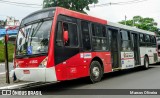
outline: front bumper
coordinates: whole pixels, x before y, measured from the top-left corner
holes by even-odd
[[[15,68],[15,74],[18,80],[28,81],[43,82],[48,82],[57,81],[56,72],[55,71],[55,67],[51,67],[53,68]],[[24,70],[28,70],[30,72],[28,74],[24,73]]]

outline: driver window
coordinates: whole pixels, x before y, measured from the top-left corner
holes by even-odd
[[[62,23],[63,22],[58,22],[57,27],[56,42],[57,46],[61,46],[65,45],[63,46],[73,47],[77,47],[78,45],[78,38],[77,25],[73,23],[64,22]],[[63,37],[63,31],[68,31],[68,41],[66,42],[64,42]]]
[[[63,25],[64,31],[68,31],[68,40],[65,44],[65,46],[75,47],[78,46],[78,38],[77,25],[72,23],[68,23],[67,22],[63,23]]]

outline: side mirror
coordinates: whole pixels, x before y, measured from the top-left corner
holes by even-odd
[[[63,39],[65,43],[69,40],[68,31],[64,31],[63,34]]]

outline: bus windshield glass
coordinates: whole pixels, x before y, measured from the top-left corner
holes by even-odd
[[[21,28],[20,28],[17,39],[16,48],[16,57],[17,57],[21,56],[20,57],[36,55],[46,54],[48,53],[48,49],[50,34],[51,30],[52,20],[46,20],[44,21],[36,22],[28,25]]]

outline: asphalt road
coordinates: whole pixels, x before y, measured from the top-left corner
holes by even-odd
[[[54,98],[54,94],[56,94],[60,95],[66,92],[68,92],[69,91],[64,89],[160,89],[160,65],[152,65],[148,70],[144,70],[140,68],[133,69],[116,72],[105,74],[101,82],[100,82],[93,84],[89,84],[86,80],[86,78],[82,79],[80,79],[55,83],[43,86],[35,87],[33,87],[25,90],[35,90],[40,91],[42,90],[53,96],[46,96],[46,98]],[[148,96],[144,95],[140,96],[133,95],[135,96],[130,96],[126,95],[128,96],[108,96],[108,98],[124,98],[133,97],[131,98],[137,97],[142,98],[140,97],[146,98],[150,98],[150,97],[154,98],[158,98],[160,96]],[[94,95],[90,96],[86,96],[86,98],[95,98],[99,97],[107,98],[106,96],[102,95]],[[75,98],[75,96],[65,95],[66,98]],[[35,98],[39,98],[39,96],[31,96],[29,97]],[[55,95],[56,97],[60,97],[61,98],[65,96],[59,96]],[[83,96],[77,96],[78,98]]]
[[[152,65],[148,70],[144,70],[140,68],[133,69],[116,72],[110,73],[105,74],[103,78],[100,82],[94,84],[90,84],[85,80],[87,79],[80,79],[68,81],[61,82],[45,86],[40,86],[42,87],[33,88],[36,90],[46,89],[46,91],[51,92],[52,92],[54,88],[61,89],[65,88],[74,89],[160,89],[160,65]]]

